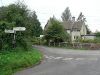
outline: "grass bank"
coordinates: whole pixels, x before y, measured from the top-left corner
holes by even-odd
[[[8,51],[0,52],[0,75],[11,75],[15,72],[24,68],[28,67],[33,66],[39,63],[42,58],[42,55],[37,49],[33,48],[35,49],[31,48],[29,48],[31,49],[27,51],[23,50],[21,49],[23,48],[16,48],[16,50],[12,51]]]

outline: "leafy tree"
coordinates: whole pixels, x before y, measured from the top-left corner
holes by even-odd
[[[42,33],[43,31],[40,23],[38,19],[37,18],[36,12],[34,11],[30,13],[29,18],[30,28],[31,32],[31,36],[39,37]]]
[[[78,15],[77,21],[81,21],[86,22],[86,19],[82,12],[80,12],[79,17]]]
[[[65,31],[63,27],[59,21],[54,19],[55,18],[52,18],[50,19],[51,25],[49,25],[49,26],[44,33],[45,37],[45,38],[47,41],[48,42],[51,40],[56,43],[59,42],[65,41],[69,39],[69,36]]]
[[[87,33],[88,34],[92,33],[91,32],[91,31],[88,26],[89,25],[86,25]]]
[[[62,16],[61,16],[63,21],[67,21],[72,19],[71,13],[69,8],[68,6],[62,14]]]
[[[17,45],[22,44],[19,46],[23,46],[26,47],[25,43],[26,43],[24,39],[27,37],[31,37],[34,36],[38,37],[41,33],[42,35],[42,28],[41,28],[39,20],[38,21],[37,16],[35,12],[32,12],[32,14],[30,14],[31,12],[27,7],[25,4],[21,3],[17,3],[15,4],[11,4],[7,6],[0,7],[0,38],[1,48],[6,45],[7,42],[8,44],[7,43],[8,47],[10,47],[12,42],[12,40],[10,43],[9,39],[13,40],[11,39],[14,39],[10,37],[13,37],[13,34],[5,34],[4,30],[7,29],[11,29],[12,31],[13,27],[26,27],[26,31],[24,32],[16,32],[16,37],[17,43],[16,41]],[[5,44],[5,45],[1,45],[4,44]],[[6,42],[5,40],[6,38]]]
[[[77,21],[81,21],[85,24],[86,20],[86,19],[82,12],[80,12],[79,17],[78,15]],[[87,32],[87,34],[90,34],[91,32],[88,26],[89,25],[84,25],[86,26]]]
[[[95,36],[100,38],[100,32],[96,32],[95,34],[97,35]]]
[[[12,42],[12,38],[13,40],[12,35],[13,34],[5,34],[4,30],[5,32],[5,29],[11,29],[12,28],[14,24],[13,23],[9,23],[5,21],[0,21],[0,50],[3,49],[7,48],[9,45],[9,49],[12,45],[11,46]]]
[[[95,43],[100,43],[100,32],[97,31],[95,34],[96,36],[94,40]]]

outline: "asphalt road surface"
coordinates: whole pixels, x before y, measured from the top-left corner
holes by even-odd
[[[13,75],[100,75],[100,50],[74,50],[66,49],[56,48],[52,48],[41,46],[34,46],[36,47],[44,53],[44,58],[43,62],[39,65],[35,67],[31,68],[21,71],[18,72]]]

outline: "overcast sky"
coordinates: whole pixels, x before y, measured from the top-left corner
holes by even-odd
[[[41,23],[42,27],[44,27],[48,19],[54,15],[55,15],[56,18],[60,20],[61,20],[61,15],[63,11],[64,11],[66,7],[69,7],[71,12],[72,16],[75,16],[77,18],[80,12],[83,12],[83,15],[85,15],[87,22],[87,23],[89,27],[93,32],[97,30],[100,31],[100,0],[21,0],[19,1],[24,1],[24,2],[28,7],[30,10],[35,10],[38,16],[38,18]],[[5,5],[12,4],[10,3],[14,3],[18,0],[0,0],[0,6]]]

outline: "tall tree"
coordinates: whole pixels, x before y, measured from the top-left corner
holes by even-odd
[[[68,6],[62,14],[62,16],[61,16],[63,21],[67,21],[72,19],[71,13],[69,8]]]
[[[89,29],[88,25],[87,26],[86,24],[87,34],[91,34],[91,30]]]
[[[30,28],[31,32],[31,36],[39,37],[42,33],[43,31],[40,23],[38,19],[35,11],[31,12],[30,13],[29,18],[29,22],[31,27]]]
[[[24,32],[16,32],[16,39],[18,42],[17,43],[22,45],[23,42],[23,46],[25,42],[24,39],[26,35],[26,37],[29,36],[31,37],[34,36],[38,37],[42,32],[42,26],[41,28],[40,23],[38,19],[37,20],[37,16],[35,12],[34,11],[31,15],[30,12],[32,11],[29,11],[29,10],[25,4],[21,3],[17,3],[15,4],[11,4],[7,6],[0,7],[0,42],[1,44],[2,40],[5,40],[7,36],[3,36],[5,35],[4,30],[7,29],[11,29],[12,31],[13,27],[26,27],[26,31]],[[6,42],[7,44],[8,39]],[[6,45],[1,45],[4,46]]]
[[[86,19],[82,12],[80,12],[79,17],[78,15],[77,21],[81,21],[86,22]]]

